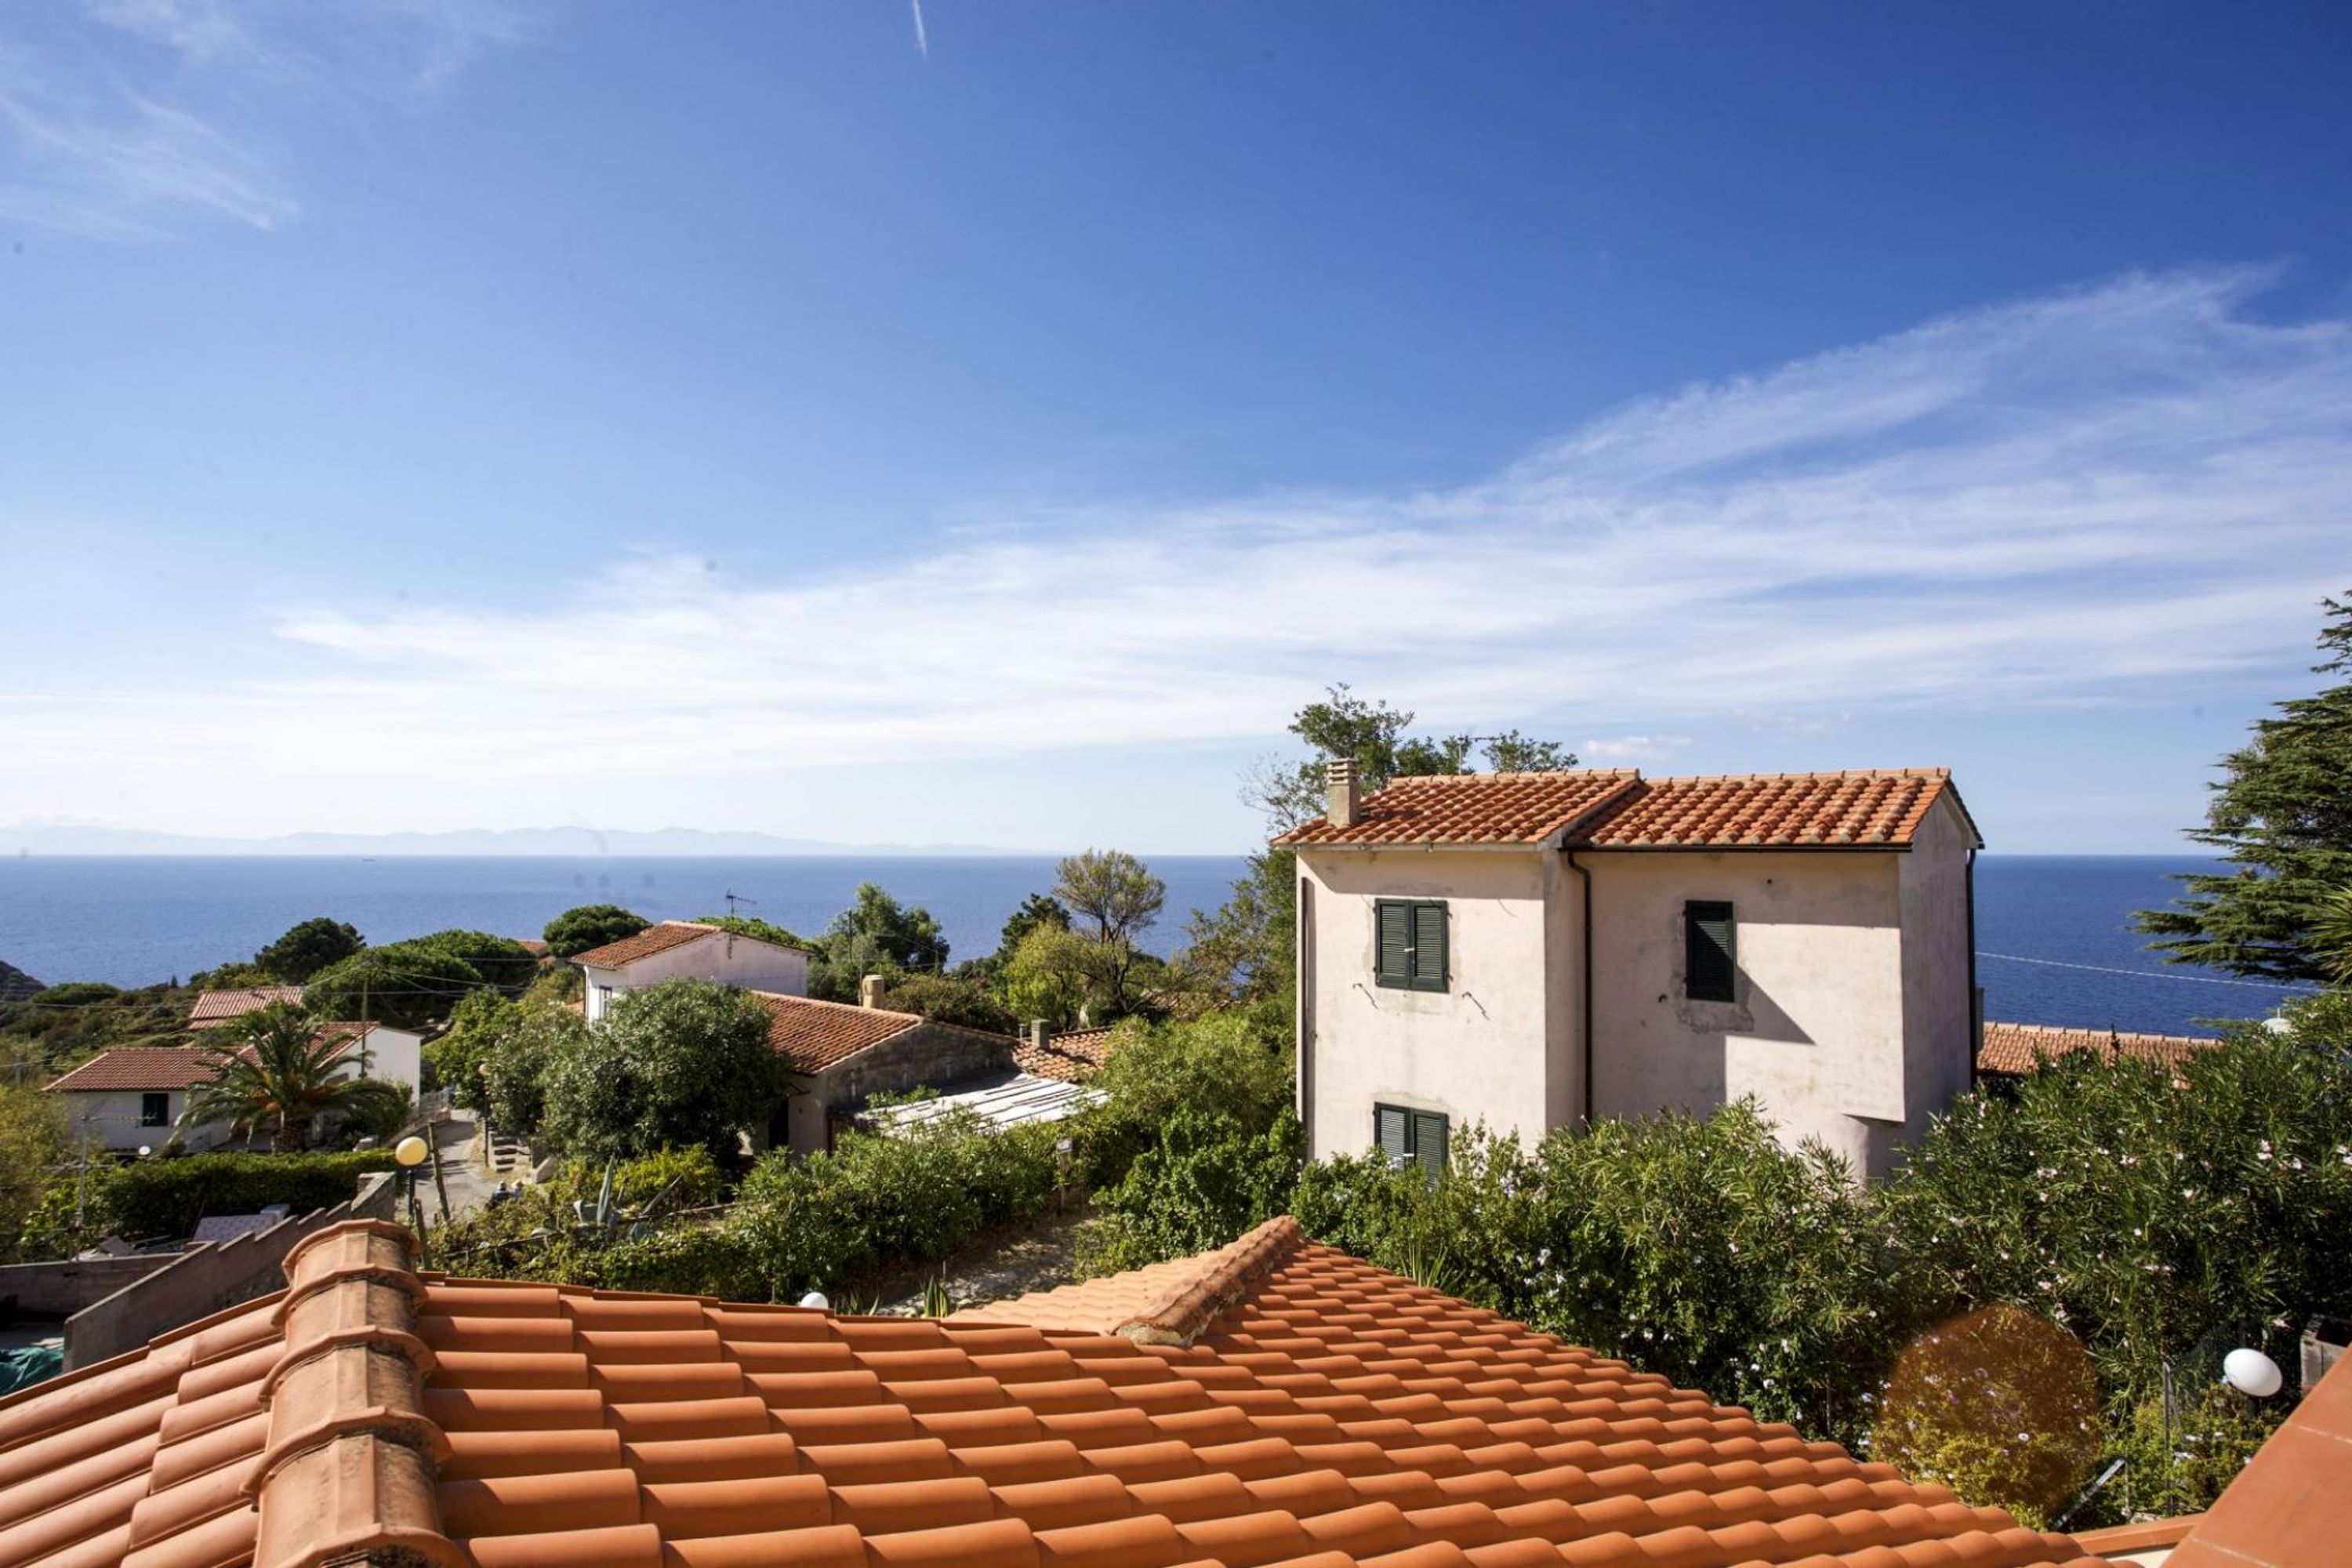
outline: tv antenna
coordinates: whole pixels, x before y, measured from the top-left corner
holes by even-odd
[[[724,894],[730,919],[735,918],[738,914],[737,904],[758,907],[758,901],[737,894],[730,890]]]

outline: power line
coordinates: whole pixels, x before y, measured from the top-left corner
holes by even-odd
[[[1979,950],[1978,957],[2141,978],[2156,978],[2309,994],[2316,994],[2322,988],[2302,982],[2232,979],[2176,973],[2168,971],[2149,971],[2035,958]]]

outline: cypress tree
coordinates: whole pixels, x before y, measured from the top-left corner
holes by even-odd
[[[2137,924],[2172,962],[2209,965],[2247,975],[2294,981],[2326,981],[2331,964],[2314,931],[2332,897],[2352,887],[2352,680],[2276,704],[2277,715],[2257,721],[2251,742],[2225,758],[2204,826],[2190,836],[2224,851],[2229,871],[2184,876],[2188,894],[2168,910],[2140,911]],[[2328,618],[2317,639],[2325,658],[2313,668],[2317,674],[2352,675],[2352,601],[2323,600]]]

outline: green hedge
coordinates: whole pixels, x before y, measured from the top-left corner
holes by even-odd
[[[394,1168],[390,1152],[380,1151],[289,1154],[209,1152],[178,1159],[152,1160],[116,1168],[102,1184],[109,1229],[123,1236],[189,1235],[202,1217],[257,1212],[269,1204],[286,1204],[296,1215],[341,1203],[353,1196],[364,1173]]]

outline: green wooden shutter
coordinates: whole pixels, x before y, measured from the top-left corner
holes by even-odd
[[[1408,988],[1412,983],[1412,905],[1400,901],[1381,900],[1376,904],[1377,935],[1376,979],[1379,985]]]
[[[1433,1180],[1442,1176],[1446,1168],[1448,1152],[1448,1119],[1442,1113],[1415,1110],[1412,1114],[1412,1155]]]
[[[1419,903],[1412,906],[1413,942],[1412,984],[1414,989],[1441,992],[1447,988],[1447,911],[1444,903]]]
[[[1393,1164],[1402,1164],[1409,1156],[1410,1124],[1406,1112],[1394,1107],[1375,1106],[1376,1143],[1382,1154]]]
[[[1735,1000],[1736,931],[1732,904],[1724,901],[1690,901],[1685,907],[1685,994],[1690,999],[1727,1002]]]

